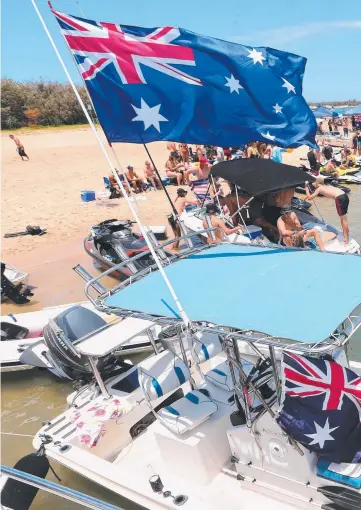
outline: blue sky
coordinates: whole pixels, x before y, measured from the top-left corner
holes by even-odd
[[[178,26],[200,33],[253,46],[269,46],[299,54],[308,58],[304,83],[304,95],[308,101],[323,101],[356,99],[361,101],[361,17],[360,0],[350,0],[344,5],[338,0],[306,0],[295,2],[291,0],[220,0],[182,0],[178,2],[165,0],[53,0],[54,9],[80,16],[80,8],[89,19],[150,27],[169,25]],[[2,0],[2,76],[19,80],[36,80],[40,78],[45,80],[66,81],[65,76],[36,15],[30,0]],[[37,4],[75,80],[80,83],[80,79],[58,29],[57,23],[49,11],[46,0],[37,0]]]

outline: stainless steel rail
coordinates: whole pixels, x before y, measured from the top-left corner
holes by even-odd
[[[70,488],[62,486],[54,482],[47,480],[38,477],[22,471],[2,465],[1,464],[0,469],[1,474],[18,481],[22,482],[55,495],[82,505],[82,506],[96,510],[124,510],[119,507],[100,500],[99,499]]]

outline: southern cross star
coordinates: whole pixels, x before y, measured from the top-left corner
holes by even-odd
[[[141,105],[139,109],[133,105],[131,105],[137,114],[131,121],[139,121],[144,122],[144,130],[147,130],[150,126],[154,126],[160,133],[160,122],[165,122],[169,120],[159,113],[160,108],[161,104],[151,107],[147,105],[143,98],[141,98]]]
[[[296,91],[294,86],[289,82],[286,79],[282,78],[284,84],[281,86],[287,89],[287,93],[294,92],[292,93],[296,94]]]
[[[273,141],[275,139],[275,135],[271,135],[268,129],[267,133],[262,133],[261,131],[261,134],[263,137]]]
[[[239,80],[234,77],[232,73],[230,78],[226,77],[225,78],[227,82],[224,86],[229,87],[230,91],[230,93],[237,92],[235,93],[239,94],[239,89],[241,89],[243,88],[240,84]]]
[[[282,107],[276,103],[277,104],[272,107],[274,109],[275,113],[282,113],[283,107]]]
[[[253,51],[248,50],[249,52],[249,53],[248,57],[252,59],[254,64],[259,63],[262,65],[263,65],[263,60],[266,60],[264,56],[263,57],[262,52],[258,51],[255,49],[251,50]]]
[[[330,428],[328,418],[327,419],[324,426],[325,427],[320,426],[318,423],[314,422],[315,427],[317,431],[313,434],[305,434],[305,436],[309,437],[313,440],[308,444],[310,445],[314,445],[318,444],[322,450],[326,441],[334,441],[335,439],[331,435],[331,433],[339,427]]]

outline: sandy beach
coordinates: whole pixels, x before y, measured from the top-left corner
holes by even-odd
[[[85,203],[80,196],[82,190],[104,191],[103,176],[108,176],[109,172],[104,156],[100,150],[92,133],[89,128],[82,127],[73,129],[40,130],[29,133],[17,133],[30,158],[30,162],[22,161],[15,150],[15,145],[4,132],[2,137],[2,260],[30,272],[30,283],[36,287],[35,295],[30,304],[21,308],[25,312],[43,307],[84,299],[83,282],[70,270],[76,263],[81,263],[94,274],[91,260],[84,252],[83,241],[91,225],[110,218],[132,218],[124,199],[110,200],[106,199]],[[155,225],[166,224],[170,208],[164,193],[151,191],[140,196],[146,200],[138,200],[140,216],[144,223]],[[134,144],[116,144],[116,151],[119,159],[124,166],[132,164],[138,173],[143,175],[144,162],[148,159],[144,147]],[[149,149],[160,172],[164,176],[164,165],[169,153],[164,142],[149,144]],[[48,230],[45,236],[27,236],[7,239],[3,237],[6,232],[23,231],[28,224],[37,225]],[[300,157],[305,157],[308,148],[304,147],[284,154],[284,162],[297,165]],[[357,226],[357,210],[360,206],[360,197],[355,204],[356,195],[352,192],[349,218],[350,226]],[[322,200],[321,211],[328,210],[327,219],[337,226],[339,222],[332,202]],[[14,305],[4,304],[3,313],[14,311]],[[169,185],[168,190],[173,198],[177,187]],[[21,307],[15,306],[19,312]]]

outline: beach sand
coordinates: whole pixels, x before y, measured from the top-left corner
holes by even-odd
[[[85,203],[79,198],[82,190],[104,191],[103,176],[109,176],[107,163],[90,129],[84,127],[75,129],[58,129],[17,134],[30,158],[29,162],[21,160],[7,134],[2,134],[2,260],[30,273],[30,283],[36,287],[32,304],[21,307],[9,304],[3,305],[3,313],[29,311],[52,305],[70,302],[84,299],[83,282],[70,268],[81,262],[93,275],[97,274],[83,248],[83,240],[88,233],[90,226],[110,218],[133,219],[124,199],[109,200],[105,199]],[[147,199],[138,201],[142,222],[149,225],[167,225],[167,215],[172,211],[163,191],[152,192],[140,195]],[[137,172],[143,176],[144,163],[148,158],[143,146],[132,144],[114,144],[119,159],[124,167],[131,163]],[[168,155],[165,142],[157,142],[148,146],[159,172],[164,176],[164,165]],[[27,225],[37,225],[49,231],[43,236],[28,236],[4,239],[4,233],[25,230]],[[300,157],[305,157],[307,149],[303,147],[284,155],[284,162],[297,165]],[[168,186],[168,190],[174,199],[177,186]],[[336,226],[338,220],[333,216]]]

